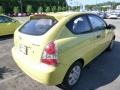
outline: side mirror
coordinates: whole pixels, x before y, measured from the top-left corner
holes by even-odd
[[[113,31],[116,27],[114,25],[110,24],[108,26],[107,24],[107,29],[112,29]]]

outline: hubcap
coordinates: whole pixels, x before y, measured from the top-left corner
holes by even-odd
[[[76,65],[78,66],[73,67],[73,68],[70,73],[68,79],[68,81],[69,85],[73,86],[75,83],[76,85],[76,83],[78,80],[80,76],[81,69],[80,66]]]

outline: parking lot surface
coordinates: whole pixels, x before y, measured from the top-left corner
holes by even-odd
[[[110,52],[105,52],[100,55],[84,68],[82,72],[80,81],[78,83],[72,90],[120,90],[120,19],[108,19],[107,22],[112,24],[116,26],[115,34],[116,34],[115,44],[113,50]],[[0,37],[0,90],[61,90],[59,87],[55,86],[49,86],[40,84],[33,80],[29,77],[24,74],[17,66],[14,62],[11,55],[11,49],[13,45],[13,36],[11,35],[9,36]],[[15,18],[17,19],[22,23],[26,22],[28,19],[28,17],[22,18],[18,17],[20,18]]]

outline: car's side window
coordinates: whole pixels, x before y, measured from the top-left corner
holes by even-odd
[[[93,15],[88,15],[88,17],[91,23],[92,27],[94,31],[105,30],[106,26],[106,24],[102,19],[97,16]]]
[[[86,16],[82,15],[84,16],[78,16],[70,20],[66,25],[69,30],[73,33],[76,34],[80,34],[85,32],[89,32],[91,29],[88,21]]]
[[[11,22],[13,20],[9,18],[7,18],[9,17],[0,16],[0,23]]]
[[[4,22],[11,22],[13,20],[11,18],[5,17],[4,18]]]
[[[3,23],[4,21],[4,19],[1,15],[0,17],[0,23]]]

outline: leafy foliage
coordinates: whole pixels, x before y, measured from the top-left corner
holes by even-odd
[[[57,10],[56,6],[53,6],[52,8],[52,12],[56,12]]]
[[[17,6],[15,6],[13,10],[14,13],[17,14],[20,12],[19,7]]]
[[[26,12],[29,14],[33,12],[33,10],[32,5],[27,5]]]
[[[36,12],[44,12],[48,11],[48,12],[52,11],[55,12],[60,11],[58,12],[63,11],[69,10],[68,9],[68,8],[65,0],[21,0],[22,1],[23,11],[23,12],[32,13],[35,11]],[[17,6],[21,7],[20,6],[20,0],[4,0],[0,0],[0,5],[1,5],[0,9],[0,13],[13,13],[14,11],[14,8]],[[107,9],[100,6],[103,6],[108,5],[112,6],[111,9],[115,9],[117,5],[120,5],[120,3],[118,3],[109,1],[105,3],[101,3],[96,5],[86,5],[86,9],[89,10],[99,9],[100,10],[105,10]],[[79,8],[74,9],[79,11]],[[19,11],[20,13],[20,10],[17,11],[17,10],[14,12],[18,12]]]
[[[40,6],[38,9],[38,13],[44,12],[43,11],[43,7]]]
[[[116,6],[119,5],[120,5],[120,3],[118,3],[109,1],[107,2],[94,5],[86,5],[86,9],[89,10],[101,10],[106,11],[109,7],[110,6],[112,7],[109,9],[116,9]]]
[[[65,0],[21,0],[22,2],[22,4],[23,12],[32,13],[37,12],[41,12],[52,11],[57,12],[58,8],[58,6],[65,7],[66,5],[66,4]],[[14,11],[14,7],[19,6],[20,8],[20,4],[21,6],[20,0],[0,0],[0,4],[4,9],[5,13],[13,13]],[[47,11],[46,8],[49,9]],[[27,6],[30,5],[32,6]],[[49,6],[49,8],[48,8],[47,7]]]
[[[50,7],[48,7],[50,6],[46,7],[45,12],[50,12]]]
[[[60,6],[58,6],[58,11],[57,9],[58,12],[62,11],[62,7]]]
[[[0,6],[0,14],[4,14],[4,10],[2,6]]]

